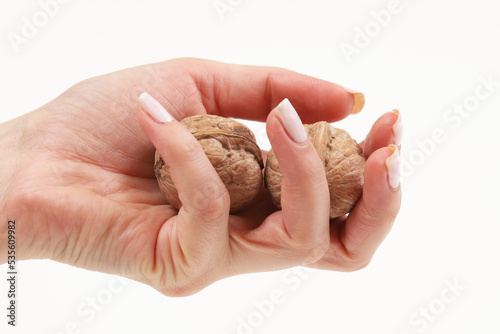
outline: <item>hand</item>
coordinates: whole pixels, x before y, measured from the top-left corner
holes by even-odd
[[[399,209],[401,192],[393,173],[389,176],[386,161],[393,153],[387,146],[400,136],[391,130],[398,116],[389,112],[376,122],[363,144],[367,158],[363,196],[350,216],[328,221],[329,199],[323,168],[311,144],[285,126],[284,115],[294,116],[293,108],[282,106],[268,113],[284,99],[288,97],[306,124],[320,120],[337,121],[359,108],[354,95],[340,86],[282,69],[231,65],[194,59],[180,59],[129,69],[83,81],[38,110],[0,126],[1,149],[11,157],[2,167],[9,176],[0,183],[0,192],[4,197],[4,216],[17,220],[20,258],[46,258],[93,270],[122,275],[148,284],[168,295],[189,295],[221,278],[247,272],[279,269],[300,265],[336,270],[355,270],[365,266],[390,229]],[[157,123],[139,107],[138,98],[143,91],[150,92],[177,121],[190,115],[206,113],[263,121],[267,118],[268,134],[281,166],[283,175],[283,211],[277,211],[264,193],[253,206],[236,215],[229,215],[227,192],[195,140],[178,122]],[[169,165],[183,205],[179,212],[165,203],[153,174],[154,144]]]

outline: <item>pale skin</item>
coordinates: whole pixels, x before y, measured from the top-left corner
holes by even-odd
[[[15,219],[18,244],[17,260],[46,258],[84,268],[128,277],[147,284],[169,296],[183,296],[195,293],[219,279],[244,273],[282,269],[302,265],[328,270],[353,271],[365,267],[389,232],[400,208],[401,188],[386,160],[398,154],[387,145],[400,145],[400,126],[395,126],[399,115],[392,112],[381,115],[361,145],[367,158],[363,195],[350,215],[329,221],[329,199],[323,166],[310,142],[296,142],[284,126],[276,106],[287,97],[305,124],[322,120],[333,122],[349,116],[354,108],[354,95],[338,85],[279,68],[232,65],[197,59],[176,59],[170,61],[133,68],[89,79],[77,84],[47,104],[34,111],[0,125],[0,209],[0,254],[7,254],[7,220]],[[178,121],[187,116],[205,113],[267,122],[268,136],[282,168],[283,177],[282,200],[283,210],[278,211],[263,190],[257,202],[240,213],[229,215],[229,195],[198,143]],[[183,206],[179,211],[168,205],[159,190],[153,171],[155,147],[169,166]],[[177,120],[159,124],[140,106],[138,96],[146,90]]]

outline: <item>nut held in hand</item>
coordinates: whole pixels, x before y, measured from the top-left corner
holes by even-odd
[[[248,127],[241,123],[231,119],[218,116],[205,114],[185,118],[181,122],[198,140],[210,161],[228,190],[231,202],[230,209],[231,213],[237,212],[253,202],[261,190],[263,179],[262,173],[263,163],[261,152],[254,135]],[[156,151],[154,170],[162,193],[169,204],[179,209],[181,205],[176,188],[172,181],[169,170],[161,156]]]
[[[352,210],[361,196],[364,180],[364,176],[365,159],[361,148],[356,141],[352,139],[346,131],[335,128],[326,122],[320,122],[310,125],[304,125],[306,131],[309,138],[319,155],[321,160],[324,164],[330,193],[330,218],[333,219],[344,215]],[[281,209],[281,184],[282,176],[279,164],[272,149],[268,154],[265,171],[265,186],[275,205]]]

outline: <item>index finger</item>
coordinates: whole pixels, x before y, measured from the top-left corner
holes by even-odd
[[[200,92],[201,103],[208,113],[228,117],[242,118],[250,120],[265,121],[270,111],[287,97],[294,106],[304,123],[313,123],[320,120],[331,122],[340,120],[352,113],[358,113],[363,108],[365,101],[364,95],[333,83],[285,69],[274,67],[239,65],[229,64],[199,59],[178,59],[170,63],[179,66],[191,76]],[[187,106],[189,110],[193,110],[193,106]]]

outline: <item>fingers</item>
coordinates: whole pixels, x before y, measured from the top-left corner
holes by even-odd
[[[399,152],[396,146],[390,144],[390,148],[383,148],[374,152],[367,161],[365,169],[365,183],[363,189],[363,195],[355,208],[348,217],[346,223],[343,238],[343,243],[346,249],[351,256],[356,259],[367,260],[371,259],[372,255],[388,234],[399,211],[401,203],[401,190],[399,182]]]
[[[227,226],[230,202],[228,193],[223,183],[211,164],[200,145],[190,132],[174,119],[170,115],[157,101],[146,93],[141,96],[142,111],[139,118],[142,127],[168,166],[173,181],[177,189],[182,206],[177,219],[177,232],[180,243],[190,249],[201,249],[205,246],[213,246],[214,241],[222,242],[228,239]]]
[[[323,165],[314,147],[308,139],[300,119],[289,101],[285,100],[270,113],[267,123],[267,131],[275,155],[279,163],[282,176],[281,187],[281,210],[268,217],[260,227],[247,235],[246,244],[244,248],[251,249],[250,256],[254,261],[249,260],[249,255],[243,256],[240,266],[245,267],[244,271],[251,267],[255,270],[274,270],[278,268],[309,263],[315,261],[323,255],[329,244],[329,221],[330,203],[328,186]]]
[[[363,108],[365,99],[362,93],[350,91],[339,85],[288,70],[272,67],[234,65],[198,59],[179,59],[169,62],[174,66],[180,66],[196,81],[196,86],[200,91],[203,105],[209,114],[218,114],[225,117],[232,117],[263,121],[265,120],[270,110],[276,106],[285,98],[289,97],[304,123],[311,123],[321,120],[325,120],[331,122],[340,120],[352,113],[357,113]],[[185,106],[188,110],[194,108],[191,106]]]
[[[382,147],[386,147],[391,144],[395,145],[399,148],[401,148],[402,130],[403,132],[401,114],[396,108],[394,110],[383,115],[375,122],[365,140],[365,141],[360,144],[363,149],[365,157],[367,158],[378,149]]]
[[[291,238],[301,243],[310,243],[317,245],[328,233],[330,201],[328,187],[324,169],[317,152],[309,140],[299,117],[288,100],[284,100],[270,115],[267,122],[267,132],[275,154],[279,164],[282,176],[281,193],[282,219]]]
[[[310,265],[311,267],[330,270],[351,271],[364,268],[370,261],[376,250],[388,234],[395,220],[401,206],[401,188],[399,182],[399,152],[395,144],[388,147],[379,149],[370,156],[365,167],[365,180],[362,197],[349,215],[332,222],[330,234],[331,240],[330,247],[322,259]]]
[[[399,149],[396,145],[400,147],[403,133],[400,111],[395,110],[381,116],[373,126],[365,141],[359,144],[363,147],[367,161],[365,166],[363,195],[349,215],[332,221],[330,228],[330,247],[322,259],[310,265],[312,267],[331,270],[349,271],[361,269],[367,265],[378,247],[388,234],[399,211],[401,203],[401,189],[399,183]]]

